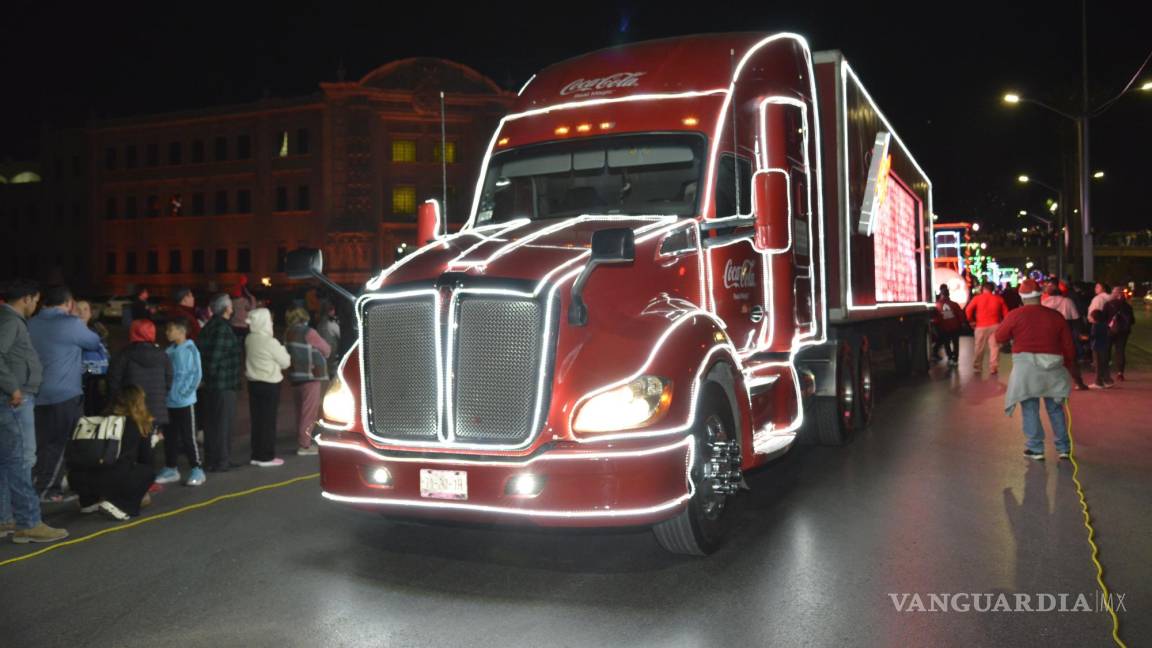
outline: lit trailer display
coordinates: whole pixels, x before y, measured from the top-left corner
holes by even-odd
[[[354,304],[360,330],[324,402],[319,440],[323,495],[331,500],[396,516],[555,526],[652,526],[661,545],[674,552],[706,555],[727,535],[727,505],[743,485],[743,473],[779,456],[797,441],[842,444],[872,416],[871,356],[891,347],[902,371],[926,372],[932,187],[838,52],[813,54],[799,35],[722,34],[644,42],[595,52],[546,68],[525,85],[511,114],[502,119],[485,155],[468,222],[457,234],[444,233],[435,202],[424,203],[418,220],[429,242],[372,278]],[[288,257],[292,275],[323,277],[320,253],[302,249]]]

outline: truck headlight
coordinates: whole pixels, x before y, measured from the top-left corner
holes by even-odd
[[[328,421],[344,425],[349,425],[355,420],[356,410],[356,404],[354,395],[344,382],[336,377],[332,382],[323,400],[322,407],[323,418]]]
[[[573,426],[575,431],[589,433],[609,432],[637,428],[653,423],[664,415],[671,403],[672,389],[671,381],[655,376],[643,376],[624,385],[596,395],[584,402],[576,414]]]

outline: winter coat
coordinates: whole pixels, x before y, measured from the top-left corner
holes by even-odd
[[[933,318],[936,323],[938,329],[941,333],[948,334],[959,333],[964,323],[964,310],[955,302],[949,299],[941,299],[936,303],[937,317]]]
[[[41,362],[29,335],[27,322],[23,316],[7,304],[0,304],[0,394],[3,398],[3,404],[7,404],[14,392],[18,390],[29,395],[35,395],[40,389],[43,374]]]
[[[157,425],[163,425],[169,423],[167,404],[167,398],[173,383],[173,368],[168,356],[151,342],[135,342],[114,357],[110,368],[108,381],[110,396],[110,400],[114,402],[120,390],[129,385],[136,385],[145,391],[147,406]]]
[[[267,308],[257,308],[249,313],[247,321],[249,333],[245,340],[245,353],[246,377],[251,381],[270,383],[280,383],[283,379],[283,371],[291,366],[291,359],[287,350],[274,336],[271,315]]]
[[[43,368],[43,380],[37,398],[37,405],[50,405],[64,402],[83,395],[82,380],[84,372],[82,357],[84,351],[100,351],[101,339],[78,318],[57,308],[46,308],[28,322],[28,330]]]
[[[202,379],[202,370],[200,354],[194,342],[187,340],[182,344],[171,346],[165,351],[172,365],[174,377],[172,385],[169,391],[166,404],[168,408],[185,408],[193,405],[197,402],[196,391]]]
[[[242,352],[239,340],[228,321],[216,315],[203,328],[197,342],[198,347],[201,354],[204,389],[214,391],[237,391],[240,387],[240,369]]]

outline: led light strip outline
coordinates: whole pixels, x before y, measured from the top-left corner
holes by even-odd
[[[322,496],[330,500],[344,503],[433,509],[446,509],[516,516],[528,518],[534,517],[575,519],[636,517],[654,514],[669,510],[681,505],[690,500],[696,494],[695,486],[690,476],[696,459],[695,437],[689,434],[681,443],[687,446],[687,459],[685,463],[685,475],[686,493],[670,500],[648,507],[629,509],[607,510],[578,510],[572,511],[528,509],[478,504],[467,504],[455,502],[426,500],[412,500],[377,497],[361,497],[337,495],[322,490]]]
[[[445,237],[446,233],[443,236],[440,232],[440,228],[442,223],[442,217],[440,204],[438,200],[434,198],[424,200],[424,204],[432,204],[434,209],[435,218],[433,232],[433,239],[438,241]],[[417,240],[418,245],[422,243]]]
[[[505,228],[509,230],[530,222],[529,219],[518,219],[513,221],[490,224],[464,229],[441,238],[437,242],[421,247],[409,255],[392,264],[366,283],[366,290],[378,290],[389,276],[413,259],[430,250],[445,249],[449,247],[448,243],[453,242],[464,236],[478,236],[481,240],[475,247],[489,241],[496,240],[506,229],[491,236],[484,235],[485,231]]]
[[[932,303],[927,301],[915,302],[884,303],[858,307],[854,302],[852,287],[851,223],[850,188],[848,176],[848,143],[847,100],[848,82],[849,76],[877,116],[900,146],[903,157],[908,160],[928,184],[926,214],[922,213],[920,217],[928,223],[928,233],[932,235],[933,229],[930,216],[933,212],[932,195],[932,182],[920,166],[865,88],[846,60],[840,59],[841,111],[844,138],[843,144],[843,182],[844,198],[842,202],[843,218],[848,238],[845,242],[846,259],[845,268],[847,273],[846,294],[848,311],[873,311],[886,308],[907,308],[911,306],[933,307]],[[928,268],[924,267],[920,270],[925,287],[931,284]],[[930,254],[928,265],[934,265],[934,254]],[[923,237],[923,221],[919,226],[920,236]]]

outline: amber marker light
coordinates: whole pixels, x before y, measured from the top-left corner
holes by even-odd
[[[581,124],[577,127],[577,131],[581,133],[586,133],[592,130],[592,124]]]
[[[560,126],[555,129],[555,135],[566,135],[570,133],[570,128],[566,126]]]
[[[699,120],[695,117],[687,117],[682,120],[683,124],[687,126],[695,126],[699,124]]]
[[[510,139],[506,137],[498,140],[497,144],[499,145],[497,146],[505,146],[509,144]]]
[[[599,128],[602,130],[607,130],[611,129],[615,126],[614,122],[607,121],[599,123]]]

